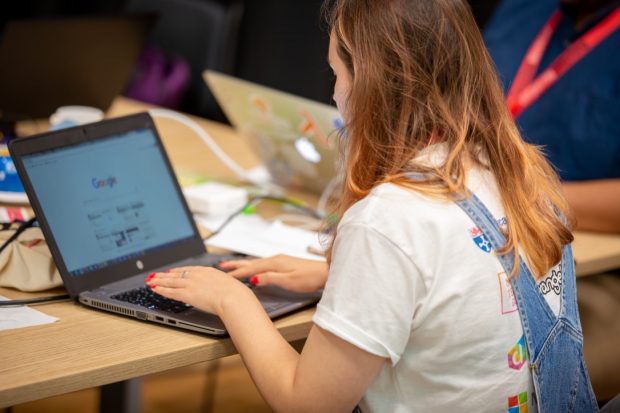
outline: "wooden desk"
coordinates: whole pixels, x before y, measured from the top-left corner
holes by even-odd
[[[57,323],[40,326],[0,332],[0,408],[86,388],[103,385],[234,354],[236,350],[229,339],[214,339],[207,336],[173,329],[87,308],[73,302],[66,302],[39,306],[35,308],[60,319]],[[219,160],[203,145],[198,137],[184,126],[169,120],[156,120],[157,125],[172,162],[176,170],[202,173],[227,179],[235,178],[231,172],[223,168]],[[620,236],[577,233],[574,246],[578,274],[584,275],[620,266]],[[243,139],[226,126],[198,119],[200,123],[222,147],[246,168],[257,165],[258,161]],[[292,341],[305,338],[311,326],[312,308],[275,321],[276,326],[287,340]],[[119,98],[108,113],[114,116],[147,110],[149,106]],[[0,287],[0,294],[15,299],[28,295]],[[312,196],[295,194],[310,201]]]
[[[59,319],[56,323],[0,332],[0,408],[78,390],[107,384],[236,354],[235,349],[230,339],[215,339],[201,334],[183,331],[91,309],[74,302],[64,302],[34,307]],[[308,309],[276,321],[276,326],[289,342],[305,338],[311,326],[311,319],[314,309]],[[26,295],[6,289],[0,289],[0,295],[16,298]]]
[[[45,313],[60,318],[56,323],[0,332],[0,408],[78,390],[107,384],[236,354],[235,349],[230,339],[221,339],[144,322],[84,307],[74,302],[69,301],[34,307]],[[234,178],[232,172],[228,171],[194,133],[181,124],[171,120],[156,120],[157,126],[176,173],[188,171],[229,179]],[[216,141],[244,167],[253,167],[259,162],[245,142],[229,127],[197,118],[198,123],[206,129]],[[288,341],[296,341],[306,337],[310,329],[314,309],[308,309],[275,321],[275,325]],[[148,110],[149,106],[119,98],[109,111],[109,116],[116,116]],[[33,297],[13,290],[0,288],[0,294],[10,298]],[[51,295],[49,291],[37,295]]]
[[[616,234],[604,234],[578,231],[574,233],[575,239],[573,243],[574,256],[576,263],[576,272],[578,277],[586,276],[614,269],[620,268],[620,235]]]

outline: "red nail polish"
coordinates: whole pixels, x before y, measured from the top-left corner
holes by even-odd
[[[154,284],[150,284],[149,287],[152,289],[154,289],[158,286]]]
[[[149,273],[148,276],[150,278],[152,278],[157,274],[153,272],[151,273]]]
[[[252,285],[256,285],[259,283],[259,279],[258,276],[255,275],[250,278],[250,282]]]

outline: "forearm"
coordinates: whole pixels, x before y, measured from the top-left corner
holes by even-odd
[[[322,411],[337,411],[350,412],[366,391],[371,382],[385,362],[384,358],[365,351],[331,333],[314,326],[309,333],[301,356],[282,337],[266,314],[254,293],[238,281],[223,272],[208,267],[179,267],[168,272],[152,274],[147,281],[157,294],[190,304],[204,311],[216,314],[221,318],[263,397],[277,411],[291,412]]]
[[[235,299],[222,304],[220,315],[234,343],[260,392],[269,405],[277,411],[299,411],[299,406],[293,405],[304,401],[302,395],[294,389],[295,375],[299,359],[299,355],[280,334],[264,311],[261,305],[253,294],[249,290],[239,295],[235,295]]]
[[[620,233],[620,179],[610,179],[608,180],[603,180],[572,182],[567,182],[563,183],[563,189],[568,202],[572,209],[577,220],[577,229],[583,230]]]

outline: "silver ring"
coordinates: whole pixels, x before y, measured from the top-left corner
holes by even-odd
[[[187,271],[183,271],[181,274],[180,278],[185,279],[187,275]]]

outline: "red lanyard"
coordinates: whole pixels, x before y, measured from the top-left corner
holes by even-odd
[[[555,11],[538,34],[528,49],[516,75],[507,97],[508,106],[515,119],[532,104],[565,73],[599,44],[620,27],[620,7],[618,7],[595,26],[582,35],[554,60],[547,69],[535,77],[536,72],[539,67],[545,51],[563,15],[560,10]]]

